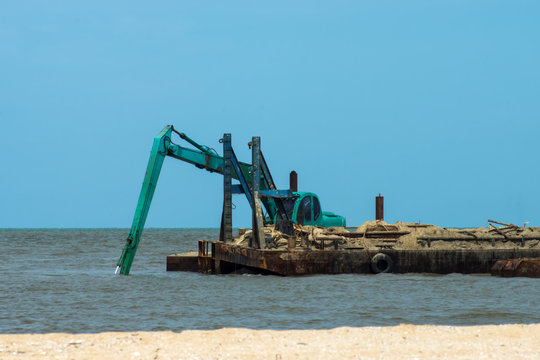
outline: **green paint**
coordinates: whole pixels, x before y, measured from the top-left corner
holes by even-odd
[[[167,153],[167,149],[169,145],[172,131],[172,126],[167,126],[155,138],[142,187],[136,209],[130,232],[127,238],[126,243],[118,263],[117,271],[120,270],[120,274],[128,275],[139,243],[150,206],[155,190],[163,162]]]
[[[316,194],[309,192],[297,192],[293,194],[298,195],[294,204],[292,215],[292,220],[296,223],[304,225],[327,227],[342,227],[346,226],[345,218],[339,215],[337,215],[331,212],[322,211],[318,197]]]

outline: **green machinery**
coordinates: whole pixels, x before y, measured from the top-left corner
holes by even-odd
[[[260,149],[260,138],[255,136],[249,144],[252,149],[252,165],[238,161],[231,144],[231,135],[226,133],[220,141],[223,145],[223,156],[218,155],[216,151],[206,146],[199,144],[183,133],[178,132],[169,124],[155,137],[131,228],[117,266],[116,273],[128,275],[140,240],[164,159],[168,156],[187,162],[207,171],[222,174],[224,178],[224,194],[220,241],[232,242],[232,193],[244,193],[253,211],[253,242],[249,245],[258,249],[264,237],[264,225],[275,224],[277,228],[286,233],[293,233],[293,223],[325,227],[346,226],[344,217],[321,210],[320,202],[316,194],[309,192],[300,192],[288,190],[277,190],[263,155]],[[185,148],[172,142],[171,138],[174,132],[196,149]],[[261,203],[267,214],[263,218]],[[232,179],[238,180],[240,184],[232,184]]]

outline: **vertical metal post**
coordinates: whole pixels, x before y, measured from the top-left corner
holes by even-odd
[[[220,235],[220,240],[226,243],[232,242],[232,155],[231,134],[224,134],[223,139],[223,168],[224,190],[222,221]]]
[[[298,180],[296,170],[295,172],[294,170],[290,172],[290,190],[294,192],[296,192],[298,191],[297,178]]]
[[[260,189],[261,173],[260,164],[261,160],[260,145],[260,137],[252,137],[252,175],[253,185],[252,183],[253,199],[254,205],[252,209],[252,239],[250,246],[254,248],[261,248],[261,243],[265,240],[264,231],[264,224],[262,216],[262,211],[259,193]]]
[[[376,212],[375,216],[376,220],[383,220],[384,218],[384,197],[379,194],[380,195],[376,197],[376,205],[375,203],[376,209],[375,213]]]

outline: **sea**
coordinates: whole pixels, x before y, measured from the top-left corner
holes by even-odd
[[[372,275],[353,274],[288,277],[253,275],[208,275],[196,273],[166,271],[166,255],[196,250],[198,239],[214,240],[218,238],[218,229],[145,229],[129,276],[115,275],[115,268],[128,234],[128,229],[0,229],[0,333],[92,333],[112,331],[181,331],[189,329],[216,329],[228,327],[258,329],[326,329],[339,327],[388,326],[403,324],[467,325],[540,323],[540,279],[522,278],[504,278],[481,275],[384,274]]]

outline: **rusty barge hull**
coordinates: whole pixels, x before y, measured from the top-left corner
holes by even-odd
[[[496,262],[491,269],[491,274],[496,276],[509,277],[527,277],[540,278],[540,258],[513,258],[505,260],[500,260]]]
[[[320,274],[371,274],[385,270],[392,273],[429,273],[438,274],[461,273],[465,274],[480,273],[490,273],[490,269],[496,261],[509,258],[540,257],[540,249],[528,249],[516,248],[512,249],[450,250],[399,250],[395,249],[373,250],[344,249],[334,250],[265,250],[249,248],[219,242],[199,241],[199,256],[171,255],[167,256],[167,271],[197,271],[202,273],[223,274],[248,271],[255,273],[289,276]],[[373,262],[379,257],[383,259],[384,264],[378,267]]]

